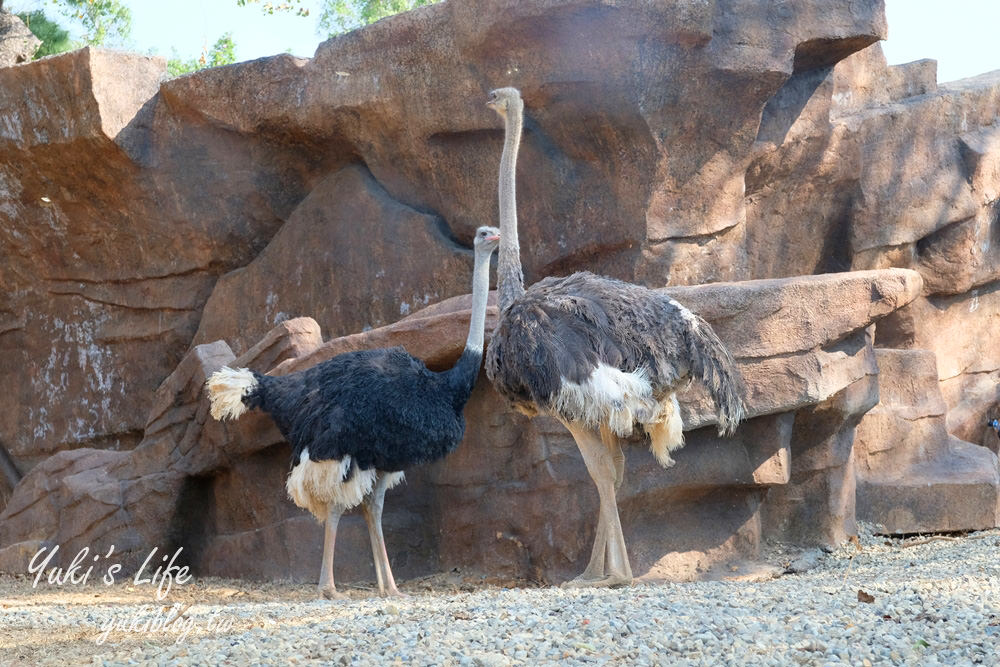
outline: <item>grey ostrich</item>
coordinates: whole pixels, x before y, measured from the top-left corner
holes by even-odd
[[[404,468],[440,459],[455,449],[462,439],[465,427],[463,410],[478,375],[482,359],[491,256],[499,241],[496,228],[480,227],[475,234],[471,317],[465,349],[454,368],[435,373],[400,347],[347,352],[301,372],[280,376],[267,376],[249,370],[224,368],[212,374],[206,382],[213,417],[235,419],[253,407],[269,413],[292,448],[292,468],[285,487],[292,500],[326,525],[319,589],[326,598],[345,597],[336,590],[332,568],[338,523],[343,512],[360,504],[369,530],[380,595],[400,595],[393,578],[382,533],[381,518],[385,491],[402,481]]]
[[[491,92],[488,105],[505,120],[505,141],[500,165],[499,208],[501,238],[498,259],[499,319],[486,354],[486,371],[496,390],[526,415],[545,414],[558,418],[572,434],[599,493],[600,508],[592,554],[586,570],[566,586],[613,586],[631,583],[632,574],[616,504],[616,492],[625,476],[621,439],[631,434],[636,423],[649,435],[652,452],[664,468],[674,464],[669,452],[683,446],[683,426],[675,393],[693,377],[702,380],[717,405],[719,434],[731,434],[744,414],[743,383],[730,355],[708,323],[668,296],[648,288],[580,271],[566,277],[547,277],[525,290],[519,253],[515,193],[516,159],[522,130],[524,105],[518,89],[502,88]]]

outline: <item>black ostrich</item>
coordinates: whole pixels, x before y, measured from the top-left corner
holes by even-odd
[[[731,434],[744,415],[743,382],[730,355],[708,323],[669,297],[648,288],[583,272],[564,277],[543,279],[525,290],[519,254],[515,194],[516,159],[523,122],[523,103],[518,89],[504,88],[493,91],[487,104],[505,120],[505,142],[501,159],[499,194],[501,240],[498,261],[499,320],[487,351],[486,372],[496,389],[526,415],[547,414],[558,418],[572,433],[600,495],[600,511],[591,559],[584,573],[567,586],[611,586],[631,583],[632,575],[614,496],[623,479],[625,464],[620,442],[638,424],[649,436],[653,453],[664,467],[674,464],[669,452],[683,445],[683,426],[675,393],[695,376],[704,383],[718,406],[719,433]]]
[[[307,370],[283,376],[267,376],[245,369],[221,368],[206,381],[213,417],[236,419],[248,409],[257,408],[269,413],[292,448],[292,467],[286,485],[289,496],[298,506],[306,509],[326,524],[323,561],[318,588],[326,598],[346,597],[335,589],[333,561],[337,526],[342,512],[361,504],[370,534],[380,595],[400,595],[393,579],[382,533],[381,518],[385,491],[402,481],[404,468],[437,460],[454,450],[463,437],[465,426],[463,411],[476,379],[482,359],[491,256],[499,241],[497,228],[481,227],[476,231],[474,243],[473,302],[468,338],[463,353],[453,369],[435,373],[400,347],[349,352],[337,356]]]

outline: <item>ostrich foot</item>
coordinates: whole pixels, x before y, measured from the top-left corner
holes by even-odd
[[[380,596],[384,598],[406,598],[411,597],[407,594],[403,593],[394,587],[384,591],[380,592]]]
[[[595,577],[586,575],[582,575],[570,581],[563,582],[560,587],[564,589],[609,587],[610,588],[629,586],[633,581],[632,577],[618,574],[608,574]]]
[[[321,596],[322,597],[329,600],[333,600],[348,599],[348,595],[337,590],[332,586],[320,586],[318,590]]]

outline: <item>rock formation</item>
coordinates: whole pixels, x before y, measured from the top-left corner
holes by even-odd
[[[8,390],[0,401],[0,570],[22,571],[38,545],[60,543],[64,554],[111,544],[133,568],[151,550],[181,546],[199,573],[260,577],[314,577],[322,531],[283,497],[288,449],[265,417],[224,426],[208,419],[200,382],[218,365],[235,362],[283,374],[349,349],[398,344],[440,368],[462,346],[472,230],[496,217],[496,177],[502,131],[483,101],[489,88],[515,84],[526,98],[527,118],[518,178],[522,245],[527,281],[583,268],[663,288],[710,320],[738,357],[749,384],[752,417],[730,441],[716,438],[697,385],[683,399],[689,439],[674,469],[660,471],[641,447],[632,448],[619,507],[638,573],[685,578],[732,558],[754,556],[762,537],[829,545],[853,533],[855,517],[882,524],[887,532],[980,528],[997,523],[997,461],[984,420],[996,413],[1000,392],[1000,243],[1000,74],[937,86],[933,61],[888,67],[876,43],[887,31],[881,1],[800,1],[779,6],[742,0],[632,2],[492,0],[427,6],[328,41],[308,61],[282,55],[165,80],[163,59],[88,49],[1,70],[0,131],[0,374]],[[394,567],[403,578],[455,566],[553,581],[579,568],[591,539],[579,526],[597,501],[571,439],[557,424],[512,414],[483,382],[468,407],[469,432],[458,452],[442,463],[413,473],[385,514]],[[337,573],[346,580],[372,577],[359,518],[345,518]]]
[[[30,61],[41,42],[29,29],[20,18],[4,10],[0,1],[0,68]]]

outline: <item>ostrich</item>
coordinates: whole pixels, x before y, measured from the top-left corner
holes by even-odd
[[[465,426],[463,411],[477,377],[482,359],[489,280],[490,258],[499,241],[497,228],[480,226],[474,237],[473,300],[468,337],[463,353],[455,366],[445,372],[433,372],[401,347],[346,352],[304,371],[282,376],[267,376],[245,369],[221,368],[206,381],[213,417],[236,419],[248,409],[258,408],[269,413],[292,448],[291,471],[286,482],[287,493],[298,506],[309,510],[320,522],[325,521],[324,549],[319,584],[320,594],[329,599],[347,597],[336,590],[333,573],[333,559],[338,522],[343,512],[360,504],[369,531],[380,595],[400,596],[391,572],[381,526],[384,493],[402,480],[404,468],[437,460],[454,450],[463,437]]]
[[[584,572],[564,586],[613,586],[630,584],[632,576],[616,503],[616,493],[623,480],[625,466],[620,439],[630,435],[636,422],[649,435],[652,452],[663,467],[674,465],[669,453],[683,445],[682,422],[675,393],[694,377],[703,381],[718,407],[719,434],[731,434],[744,414],[743,383],[731,357],[708,323],[669,297],[650,289],[582,271],[566,277],[547,277],[525,290],[519,254],[515,197],[515,169],[523,119],[523,103],[518,89],[504,88],[492,91],[487,105],[504,118],[505,139],[500,166],[499,207],[501,241],[498,258],[498,294],[500,315],[486,354],[486,373],[498,392],[526,415],[546,414],[558,418],[572,434],[599,493],[600,507],[591,559]]]

